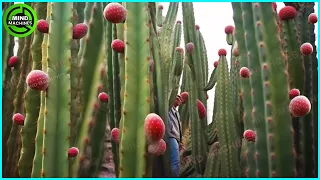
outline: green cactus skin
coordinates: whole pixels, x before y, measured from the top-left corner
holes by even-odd
[[[217,102],[218,108],[216,113],[217,119],[218,136],[219,140],[221,154],[221,177],[240,177],[240,165],[238,159],[238,151],[237,147],[233,147],[233,144],[237,141],[236,126],[234,120],[234,116],[232,111],[230,111],[232,106],[231,91],[231,86],[226,57],[224,56],[220,56],[218,69],[217,80],[216,92],[217,96]]]
[[[174,103],[176,98],[176,96],[178,93],[181,76],[183,67],[183,62],[184,56],[182,52],[179,52],[175,50],[175,52],[173,58],[173,64],[171,74],[170,72],[171,76],[172,80],[171,79],[172,87],[169,104],[171,107]]]
[[[122,106],[123,102],[124,97],[123,97],[125,81],[124,80],[125,70],[124,72],[125,65],[125,61],[124,57],[125,57],[124,53],[118,53],[119,68],[120,74],[120,92],[121,104]],[[117,37],[118,39],[123,40],[124,38],[124,24],[120,23],[121,24],[116,24],[117,33]]]
[[[181,23],[176,23],[175,26],[173,33],[172,44],[172,56],[170,57],[174,58],[174,55],[176,47],[179,47],[181,43],[181,39],[182,27]]]
[[[239,54],[238,60],[240,61],[238,66],[243,67],[247,67],[248,63],[247,56],[247,49],[243,38],[245,32],[243,27],[242,12],[241,3],[232,3],[233,10],[234,14],[233,17],[235,23],[236,35],[236,40],[238,48]],[[242,78],[238,76],[240,78],[240,91],[242,98],[243,106],[244,110],[243,115],[244,130],[250,129],[254,131],[254,127],[252,113],[253,106],[252,105],[252,97],[250,92],[251,90],[250,83],[249,79]],[[249,169],[244,169],[246,176],[251,177],[256,177],[256,162],[254,158],[255,151],[255,146],[251,143],[247,143],[247,153],[245,153],[247,161],[247,168]],[[234,87],[238,86],[234,82]],[[220,66],[220,61],[218,66]],[[232,76],[235,77],[235,74]],[[239,70],[237,73],[239,74]],[[235,91],[237,90],[232,90]]]
[[[300,44],[299,40],[297,36],[297,31],[296,24],[294,19],[289,19],[291,20],[286,20],[282,22],[282,30],[284,38],[285,44],[285,53],[287,57],[288,70],[290,87],[291,89],[296,88],[303,92],[304,88],[304,76],[301,76],[301,74],[304,74],[305,70],[302,57],[300,53]]]
[[[70,105],[71,101],[70,84],[70,73],[69,75],[71,53],[70,46],[72,38],[72,11],[73,3],[51,3],[52,12],[49,25],[48,50],[48,76],[50,77],[49,86],[46,95],[46,105],[45,110],[43,138],[44,138],[43,145],[43,162],[42,160],[43,168],[41,174],[42,177],[68,177],[69,175],[68,149],[70,148],[69,137],[70,139]]]
[[[207,50],[204,39],[201,33],[202,32],[199,32],[199,36],[200,50],[201,55],[200,53],[200,55],[202,59],[202,63],[203,77],[205,83],[208,79],[208,63]]]
[[[216,73],[216,69],[218,68],[215,68],[212,72],[210,76],[210,78],[207,84],[204,88],[204,91],[208,91],[212,89],[215,85],[216,84],[216,80],[217,80],[215,75]]]
[[[146,175],[146,155],[145,148],[146,144],[144,128],[144,120],[150,111],[150,103],[149,61],[150,49],[148,44],[149,38],[149,24],[148,3],[126,3],[126,7],[127,11],[130,16],[127,16],[125,24],[125,41],[126,45],[125,54],[125,58],[126,62],[125,67],[125,87],[124,102],[122,116],[123,125],[120,145],[120,165],[119,170],[120,172],[119,177],[142,177]],[[135,105],[131,104],[136,101]],[[135,164],[135,167],[130,165]]]
[[[226,41],[228,45],[232,45],[233,43],[233,35],[231,34],[226,34]]]
[[[220,164],[219,155],[219,142],[216,142],[212,145],[211,145],[208,157],[207,165],[206,166],[206,170],[204,174],[204,177],[218,177],[219,175]]]
[[[10,58],[9,54],[11,54],[8,52],[13,50],[10,45],[10,39],[13,37],[9,35],[9,34],[5,29],[3,25],[2,30],[2,60],[3,58],[2,67],[2,81],[4,82],[6,78],[6,69],[8,69],[7,64],[8,57],[9,58]],[[2,12],[7,11],[5,10],[13,4],[11,3],[5,3],[5,7],[2,11]]]
[[[157,12],[156,17],[157,19],[156,18],[157,26],[162,27],[163,23],[163,9],[160,9],[157,5],[156,9],[157,7]]]
[[[42,91],[41,94],[41,101],[38,120],[37,121],[37,131],[35,141],[35,152],[31,176],[33,178],[39,178],[41,177],[42,163],[43,154],[42,150],[43,146],[43,137],[44,123],[45,103],[45,99],[46,93]],[[44,34],[42,44],[41,46],[42,50],[42,56],[41,54],[42,60],[42,71],[47,73],[48,65],[48,34]],[[51,14],[51,4],[47,2],[47,22],[50,22]]]
[[[79,135],[77,141],[77,146],[79,150],[79,155],[75,159],[74,165],[72,168],[72,177],[76,177],[81,163],[79,159],[84,159],[86,154],[85,149],[86,145],[92,141],[88,135],[90,119],[93,109],[99,108],[95,106],[96,94],[96,86],[98,88],[100,71],[96,71],[101,64],[103,59],[103,43],[102,39],[100,35],[103,34],[103,16],[101,16],[103,10],[102,3],[87,3],[86,8],[87,12],[90,6],[90,15],[86,13],[86,18],[90,19],[86,22],[88,29],[86,40],[84,43],[83,55],[81,61],[81,71],[83,95],[83,99],[87,105],[84,105],[85,111],[83,114],[83,118],[79,127]]]
[[[32,167],[32,162],[34,157],[35,149],[35,138],[37,131],[37,126],[36,126],[40,108],[40,92],[32,89],[28,87],[26,92],[24,98],[26,114],[25,118],[24,125],[21,131],[22,137],[22,147],[18,166],[19,170],[19,177],[31,177]],[[31,47],[31,54],[33,63],[31,68],[34,70],[41,69],[41,61],[42,59],[41,46],[43,39],[43,33],[39,32],[40,31],[35,31],[33,41]],[[47,3],[36,3],[35,7],[38,18],[43,19],[46,17],[46,11]]]
[[[20,65],[19,72],[18,78],[16,73],[15,75],[14,73],[13,81],[16,76],[17,77],[18,81],[18,83],[15,91],[14,108],[13,113],[19,113],[24,114],[23,101],[23,97],[25,84],[25,80],[27,72],[30,55],[30,50],[32,39],[32,35],[25,38],[25,44],[21,53],[22,55],[20,60],[21,60],[20,64],[16,64],[18,68]],[[15,177],[18,172],[17,166],[19,158],[21,145],[20,136],[21,136],[20,131],[21,127],[15,124],[12,124],[11,130],[7,142],[8,150],[8,154],[6,166],[5,174],[10,174],[10,177]],[[30,3],[27,5],[31,5]]]
[[[259,41],[259,46],[265,48],[262,55],[266,57],[267,62],[264,69],[269,69],[268,78],[264,76],[266,83],[263,85],[270,87],[268,91],[271,99],[266,101],[266,109],[270,108],[273,113],[268,118],[267,124],[274,128],[274,133],[268,134],[269,143],[274,143],[275,151],[271,152],[275,155],[272,161],[274,161],[276,165],[276,172],[272,174],[275,177],[295,177],[295,166],[293,141],[292,134],[293,132],[290,115],[288,107],[289,101],[288,93],[289,93],[288,76],[286,70],[286,65],[282,55],[281,46],[275,20],[270,18],[273,14],[273,10],[270,3],[254,3],[254,13],[261,12],[261,22],[260,26],[262,31],[262,37],[267,40],[263,41]],[[277,66],[274,65],[275,57],[277,57]],[[284,85],[288,85],[288,87],[280,89],[277,87],[283,87]],[[280,113],[279,110],[283,110]]]

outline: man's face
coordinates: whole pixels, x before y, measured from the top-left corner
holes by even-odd
[[[174,105],[174,107],[176,107],[180,105],[182,101],[182,100],[180,95],[177,95]]]

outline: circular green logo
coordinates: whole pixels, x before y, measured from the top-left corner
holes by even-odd
[[[3,18],[3,23],[5,28],[10,35],[17,37],[25,37],[29,35],[34,31],[36,27],[37,17],[36,12],[29,5],[23,4],[15,4],[11,6],[5,11]]]

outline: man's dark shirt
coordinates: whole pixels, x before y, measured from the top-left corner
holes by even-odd
[[[171,137],[177,139],[178,142],[180,142],[182,141],[182,137],[181,126],[179,114],[177,110],[173,107],[169,110],[168,117],[168,127],[167,134],[168,132],[168,137]]]

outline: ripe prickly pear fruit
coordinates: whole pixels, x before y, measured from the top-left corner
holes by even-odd
[[[177,24],[181,24],[181,21],[179,20],[176,21]]]
[[[147,139],[150,142],[155,142],[159,141],[163,138],[165,131],[165,125],[163,121],[160,116],[154,113],[151,113],[146,116],[145,121],[144,127]]]
[[[287,20],[294,19],[296,16],[297,12],[295,8],[291,6],[286,6],[282,8],[279,12],[279,16],[280,20],[284,21]]]
[[[318,19],[316,14],[315,13],[312,13],[308,16],[308,20],[310,24],[314,24],[317,23]]]
[[[200,26],[199,25],[195,25],[196,30],[200,30]]]
[[[49,25],[47,21],[43,19],[39,19],[41,20],[38,20],[37,25],[36,27],[39,32],[44,33],[48,33],[49,31]]]
[[[49,79],[47,74],[40,70],[32,70],[28,75],[26,79],[27,84],[31,89],[41,91],[46,90],[49,84]]]
[[[127,10],[126,12],[126,10],[121,4],[117,3],[109,3],[105,8],[103,14],[104,12],[104,15],[105,19],[112,23],[124,23],[126,19]]]
[[[289,109],[292,115],[292,116],[297,117],[301,117],[306,115],[310,112],[311,108],[311,104],[308,98],[302,95],[299,95],[292,99],[289,104]]]
[[[150,144],[149,146],[148,144],[148,152],[153,155],[155,156],[159,156],[163,154],[164,154],[164,153],[166,150],[166,143],[162,138],[161,140]]]
[[[79,151],[77,147],[71,147],[68,151],[68,157],[76,157],[79,153]]]
[[[248,78],[250,73],[248,68],[246,67],[242,67],[240,70],[240,76],[244,78]]]
[[[162,10],[163,9],[163,5],[159,5],[158,8]]]
[[[186,44],[186,48],[188,53],[192,53],[194,49],[194,44],[191,42],[190,42]]]
[[[248,141],[255,142],[255,136],[256,136],[254,131],[253,131],[249,129],[245,131],[244,130],[243,137]]]
[[[102,102],[108,102],[108,96],[105,92],[101,92],[100,94],[99,92],[98,99]]]
[[[278,10],[277,9],[277,4],[274,2],[272,2],[272,6],[274,11]]]
[[[232,34],[234,30],[234,27],[231,25],[229,25],[225,27],[225,33],[228,34]]]
[[[289,93],[290,98],[293,99],[295,97],[300,95],[300,91],[297,89],[291,89]]]
[[[24,116],[22,114],[18,113],[17,113],[13,115],[12,119],[15,124],[20,125],[24,125]]]
[[[227,52],[225,49],[219,49],[218,54],[220,56],[226,56]]]
[[[218,59],[217,61],[214,62],[214,66],[216,69],[219,63]]]
[[[198,99],[197,98],[197,103],[199,118],[201,119],[205,118],[207,113],[206,114],[206,109],[203,103]]]
[[[13,67],[17,64],[18,60],[19,60],[17,56],[13,56],[9,58],[8,63],[8,67]]]
[[[174,49],[178,52],[183,53],[184,51],[182,47],[177,47]]]
[[[87,25],[83,23],[78,23],[80,24],[76,24],[73,28],[73,39],[80,39],[84,37],[87,33],[88,29]]]
[[[111,47],[115,52],[120,53],[124,53],[124,51],[125,45],[123,41],[119,39],[116,39],[112,41],[111,46]]]
[[[117,128],[113,128],[111,131],[111,140],[112,140],[117,144],[119,144],[120,141],[119,136],[120,130]]]
[[[181,101],[182,99],[181,103],[184,104],[188,101],[188,96],[189,96],[188,92],[183,92],[179,95],[181,96]]]
[[[309,55],[313,52],[313,48],[311,44],[307,42],[307,43],[302,44],[300,47],[300,52],[303,54],[301,55],[307,56]]]

